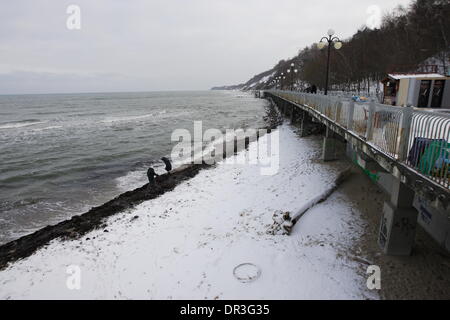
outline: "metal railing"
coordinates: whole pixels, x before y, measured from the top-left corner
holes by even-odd
[[[362,103],[338,96],[329,96],[299,92],[274,90],[270,92],[285,99],[310,108],[355,134],[377,149],[395,160],[405,164],[419,173],[425,175],[445,188],[450,188],[450,114],[417,110],[411,107],[402,107],[379,104],[373,101]]]
[[[434,113],[423,111],[414,111],[412,117],[412,121],[410,133],[408,141],[408,150],[410,150],[406,161],[409,166],[413,167],[418,171],[430,177],[431,179],[444,186],[450,189],[450,115],[441,113]]]

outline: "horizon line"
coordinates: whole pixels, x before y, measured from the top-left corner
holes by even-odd
[[[0,96],[17,95],[53,95],[62,94],[60,95],[69,94],[90,94],[113,93],[138,93],[161,92],[184,92],[207,91],[216,91],[211,88],[207,89],[174,89],[154,90],[150,90],[146,91],[144,90],[116,91],[95,91],[63,92],[52,92],[30,93],[0,93]]]

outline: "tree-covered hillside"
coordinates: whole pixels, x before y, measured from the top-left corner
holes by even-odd
[[[343,47],[339,50],[332,50],[331,58],[330,81],[332,88],[342,90],[366,90],[383,79],[388,72],[434,71],[431,65],[439,65],[441,73],[448,72],[450,61],[450,0],[416,0],[407,8],[399,7],[389,14],[384,16],[382,24],[379,29],[370,29],[364,26],[348,39],[342,39]],[[289,88],[292,80],[291,75],[286,76],[286,71],[293,62],[299,72],[295,74],[294,80],[297,88],[301,89],[314,83],[320,88],[324,88],[327,51],[326,47],[320,50],[314,43],[307,47],[300,50],[297,56],[278,62],[276,66],[269,70],[255,76],[244,84],[233,86],[232,89],[262,89],[274,87],[274,78],[284,73],[286,78],[281,81],[281,86]]]

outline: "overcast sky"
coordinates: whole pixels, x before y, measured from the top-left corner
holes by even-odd
[[[345,38],[350,36],[370,19],[367,9],[372,5],[377,5],[384,13],[400,4],[408,5],[412,0],[191,0],[16,0],[0,2],[0,94],[17,93],[182,90],[197,90],[208,89],[212,86],[245,82],[254,75],[271,68],[281,59],[293,57],[299,49],[318,41],[331,26],[339,37]],[[68,30],[67,20],[76,16],[66,13],[68,5],[78,5],[81,10],[81,29]]]

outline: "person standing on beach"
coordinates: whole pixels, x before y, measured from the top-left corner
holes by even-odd
[[[149,181],[149,186],[154,186],[156,182],[154,178],[158,176],[159,175],[155,173],[154,169],[150,167],[147,172],[147,176]]]
[[[172,165],[170,161],[167,157],[162,157],[161,159],[165,164],[165,170],[166,170],[169,175],[172,169]]]

